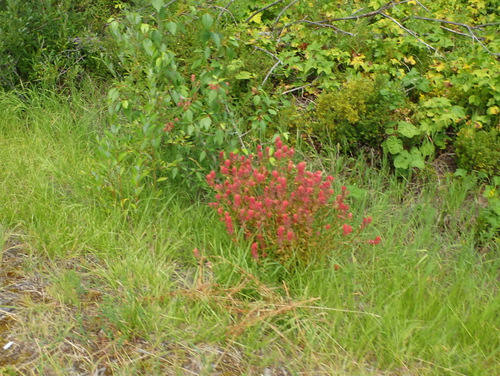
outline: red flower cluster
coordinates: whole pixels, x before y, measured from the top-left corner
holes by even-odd
[[[293,164],[294,149],[284,145],[278,137],[275,142],[275,151],[272,156],[269,147],[264,150],[259,146],[256,155],[242,156],[232,153],[226,158],[222,151],[220,155],[221,162],[220,167],[221,181],[217,181],[215,170],[206,176],[207,182],[216,192],[216,201],[210,204],[218,213],[220,218],[225,224],[227,232],[236,238],[235,226],[243,231],[244,237],[254,241],[251,247],[252,257],[268,256],[266,252],[273,252],[278,259],[288,259],[293,251],[302,252],[306,258],[306,251],[329,253],[337,245],[331,240],[341,237],[351,237],[356,234],[371,222],[371,217],[365,218],[354,235],[352,226],[347,223],[353,219],[345,200],[348,193],[346,187],[342,187],[341,192],[335,196],[332,188],[333,176],[323,177],[321,171],[313,172],[307,171],[305,162]],[[380,237],[368,242],[378,244]]]

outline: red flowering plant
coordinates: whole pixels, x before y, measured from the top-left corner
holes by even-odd
[[[299,256],[299,260],[309,261],[313,258],[322,259],[331,251],[341,246],[358,240],[360,232],[371,222],[371,217],[364,218],[361,224],[357,226],[353,225],[353,216],[346,201],[348,191],[344,186],[336,196],[332,187],[333,176],[323,176],[321,171],[311,172],[306,170],[306,162],[293,164],[294,149],[285,146],[278,136],[275,142],[275,151],[272,156],[269,146],[264,151],[260,145],[256,153],[248,156],[231,153],[226,157],[224,152],[220,152],[220,179],[213,170],[206,177],[208,184],[216,191],[215,202],[209,203],[219,214],[220,220],[224,222],[228,234],[236,240],[242,235],[248,240],[252,242],[251,251],[254,258],[271,256],[279,261],[286,261],[294,255]],[[381,241],[380,237],[365,242],[376,245]]]

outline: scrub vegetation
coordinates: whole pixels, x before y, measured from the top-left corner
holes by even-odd
[[[494,1],[275,1],[91,1],[45,0],[38,2],[0,1],[0,337],[0,375],[500,375],[500,176],[499,8]]]

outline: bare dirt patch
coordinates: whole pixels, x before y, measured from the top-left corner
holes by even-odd
[[[0,371],[4,372],[10,368],[14,369],[17,365],[29,362],[36,358],[38,353],[36,347],[32,344],[20,340],[16,335],[17,330],[20,329],[20,314],[27,301],[38,301],[43,300],[45,282],[40,275],[26,272],[26,264],[29,260],[29,255],[24,249],[23,245],[16,236],[11,236],[7,240],[4,246],[4,250],[0,262]]]

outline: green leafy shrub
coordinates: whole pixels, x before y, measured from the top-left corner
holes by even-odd
[[[383,92],[385,80],[381,77],[375,80],[367,77],[360,77],[345,82],[339,90],[335,92],[328,91],[320,94],[317,100],[317,107],[314,113],[315,121],[313,132],[320,135],[326,130],[334,143],[339,143],[346,152],[353,152],[362,147],[379,148],[384,139],[386,127],[392,122],[391,113],[397,105],[392,97],[397,93],[386,87]]]
[[[101,169],[95,174],[98,186],[107,190],[122,203],[136,204],[144,188],[151,185],[155,186],[169,175],[174,179],[181,169],[185,180],[191,175],[203,172],[203,165],[213,163],[211,153],[225,143],[230,147],[235,147],[239,130],[233,127],[227,96],[228,85],[222,79],[222,71],[217,60],[210,62],[222,47],[220,35],[212,31],[213,18],[208,14],[201,15],[200,38],[205,47],[193,64],[193,73],[198,66],[200,74],[181,75],[176,57],[170,48],[173,36],[179,38],[184,25],[165,18],[166,9],[161,2],[154,2],[155,17],[146,17],[134,12],[125,12],[125,18],[111,20],[110,31],[116,42],[119,62],[125,74],[119,75],[108,95],[111,127],[100,140]],[[234,136],[231,142],[229,134]]]
[[[309,263],[315,260],[324,260],[332,251],[338,252],[347,244],[360,241],[359,234],[371,221],[371,217],[365,218],[360,226],[353,225],[354,220],[346,201],[348,192],[344,186],[336,197],[332,188],[333,176],[323,178],[320,170],[314,173],[306,170],[306,162],[301,162],[295,165],[292,160],[294,149],[285,146],[279,137],[275,140],[275,150],[272,156],[269,146],[264,150],[259,146],[255,155],[243,156],[232,153],[226,158],[223,152],[220,156],[220,183],[214,170],[207,177],[207,182],[216,192],[216,201],[210,204],[217,211],[221,221],[225,223],[227,233],[237,241],[241,235],[245,239],[253,242],[251,249],[253,258],[268,257],[286,264],[291,261]],[[367,242],[375,245],[380,242],[380,236]]]
[[[115,41],[117,55],[108,65],[117,77],[108,95],[111,126],[100,139],[100,152],[102,163],[95,173],[96,184],[124,205],[137,205],[143,190],[151,186],[156,189],[162,180],[175,179],[187,188],[196,190],[205,185],[204,175],[216,166],[218,149],[230,150],[243,149],[257,137],[265,134],[267,124],[271,122],[276,102],[256,88],[238,100],[232,94],[232,85],[225,78],[235,57],[233,47],[239,46],[233,38],[227,38],[218,31],[214,17],[202,8],[189,7],[188,11],[179,5],[179,14],[159,0],[152,2],[145,15],[132,11],[125,12],[123,17],[111,20],[109,30]],[[249,107],[253,115],[240,120],[238,107]],[[189,48],[176,42],[188,33]]]
[[[241,34],[245,42],[274,53],[281,61],[272,72],[270,81],[286,93],[294,93],[298,106],[314,100],[318,105],[315,115],[301,109],[289,110],[282,116],[281,123],[286,124],[288,117],[291,127],[304,130],[320,144],[330,137],[349,153],[363,146],[380,148],[381,143],[399,171],[425,167],[425,162],[452,146],[457,133],[469,120],[483,125],[486,130],[497,125],[500,113],[498,108],[500,75],[498,62],[499,50],[496,21],[489,2],[436,2],[427,4],[425,8],[413,2],[401,3],[374,1],[357,8],[358,2],[347,3],[340,7],[336,3],[320,1],[312,7],[306,2],[293,2],[292,6],[274,3],[270,10],[275,17],[261,17],[245,25],[247,32]],[[375,88],[366,80],[366,92],[358,92],[353,86],[365,89],[354,77],[377,79],[384,76],[385,84]],[[260,32],[274,36],[270,38],[257,38]]]
[[[471,127],[461,129],[455,142],[455,150],[459,167],[471,171],[477,171],[482,172],[489,176],[498,175],[500,172],[500,131],[497,129],[492,129],[487,131],[483,130],[477,130]]]
[[[5,0],[0,3],[0,86],[5,89],[12,89],[19,85],[34,82],[42,82],[49,85],[60,84],[69,80],[75,80],[84,72],[101,75],[105,68],[98,59],[102,46],[100,38],[107,18],[115,11],[115,0],[100,0],[94,3],[87,0],[72,1],[68,0],[51,0],[29,1]]]

